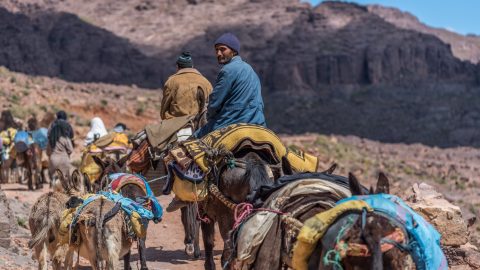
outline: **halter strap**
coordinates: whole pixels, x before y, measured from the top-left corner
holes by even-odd
[[[367,257],[371,256],[370,250],[367,245],[363,244],[355,243],[347,243],[342,239],[336,246],[335,248],[339,253],[342,258],[347,256],[362,257]],[[381,248],[382,254],[396,247],[403,247],[402,243],[404,242],[406,238],[403,232],[400,228],[396,228],[394,232],[382,238],[381,242]],[[398,248],[401,250],[403,248]]]

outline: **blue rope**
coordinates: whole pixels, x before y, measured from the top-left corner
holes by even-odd
[[[235,159],[231,158],[232,159],[228,159],[227,164],[228,168],[231,169],[235,168]]]

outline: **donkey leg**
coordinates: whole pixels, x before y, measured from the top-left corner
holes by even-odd
[[[27,173],[28,177],[28,189],[30,190],[34,190],[33,183],[33,175],[31,171]]]
[[[146,261],[146,245],[145,243],[146,239],[138,239],[138,243],[139,245],[138,250],[139,248],[139,254],[141,261],[141,270],[148,270],[147,264]]]
[[[200,222],[197,220],[195,220],[195,224],[194,243],[194,258],[198,259],[201,255],[201,252],[199,243],[200,231]]]
[[[48,266],[47,261],[47,246],[45,242],[40,245],[35,246],[35,257],[37,258],[38,262],[38,269],[41,270],[47,270]]]
[[[118,263],[119,257],[117,253],[110,253],[110,251],[106,262],[106,269],[110,270],[114,270],[117,269],[116,264]]]
[[[124,262],[124,270],[130,270],[132,269],[130,265],[130,259],[131,251],[130,251],[126,254],[125,254],[123,258]]]
[[[224,217],[218,220],[220,232],[221,235],[224,243],[224,246],[221,258],[222,267],[228,268],[227,264],[231,258],[232,253],[232,249],[229,241],[229,233],[230,231],[233,227],[234,223],[232,219],[230,218]]]
[[[205,270],[213,270],[215,269],[215,265],[213,256],[214,240],[214,229],[215,224],[212,220],[210,223],[206,223],[202,222],[201,225],[202,232],[203,236],[205,252],[205,261],[204,266]]]
[[[74,263],[73,259],[74,259],[75,248],[73,247],[68,246],[67,249],[64,261],[64,265],[63,269],[67,269],[68,270],[73,269],[73,265]],[[80,254],[77,255],[80,256]]]
[[[198,238],[197,233],[198,235],[199,225],[196,219],[195,211],[194,206],[191,202],[186,206],[181,208],[181,219],[184,231],[184,237],[185,253],[189,256],[195,256],[197,259],[200,255],[200,250],[198,250]],[[197,246],[194,244],[197,243]]]

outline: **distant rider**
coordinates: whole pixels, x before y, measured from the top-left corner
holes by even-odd
[[[164,86],[160,115],[162,119],[169,119],[189,115],[195,115],[199,113],[200,107],[199,109],[198,92],[199,88],[203,93],[203,95],[207,101],[208,97],[212,91],[212,85],[198,70],[194,68],[192,56],[189,52],[183,52],[177,59],[176,63],[177,71],[176,73],[169,77]]]

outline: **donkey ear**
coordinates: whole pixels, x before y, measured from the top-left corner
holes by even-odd
[[[85,185],[86,190],[88,193],[92,193],[93,191],[91,183],[87,174],[83,173],[83,178],[82,176],[84,187]]]
[[[102,170],[105,169],[106,165],[107,166],[106,162],[105,162],[101,159],[98,157],[93,155],[92,158],[96,164],[102,168]]]
[[[124,166],[130,157],[131,154],[127,154],[129,155],[126,155],[121,158],[117,161],[117,165],[121,168]]]
[[[293,175],[293,170],[291,164],[288,159],[284,156],[283,158],[282,156],[282,170],[285,176],[286,175]]]
[[[378,179],[375,193],[382,193],[389,194],[389,181],[385,174],[382,172],[379,173],[379,177]]]
[[[65,177],[60,169],[56,169],[54,173],[55,174],[57,175],[58,179],[60,182],[65,192],[68,192],[70,190],[70,186],[69,185],[65,179]]]
[[[337,168],[337,164],[335,163],[334,163],[325,171],[323,172],[326,174],[333,174],[333,173],[336,169]]]
[[[80,187],[81,183],[80,174],[78,170],[74,170],[72,173],[71,177],[71,181],[73,185],[73,187],[76,191],[80,191]]]
[[[351,173],[349,173],[349,178],[348,176],[349,181],[349,185],[352,195],[365,195],[362,190],[362,188],[359,182],[355,176]]]

